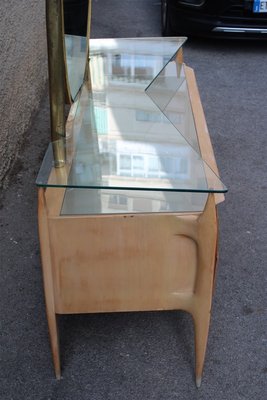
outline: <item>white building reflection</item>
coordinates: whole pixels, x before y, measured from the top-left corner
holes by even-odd
[[[197,152],[198,144],[182,66],[172,60],[164,70],[163,68],[177,48],[177,43],[161,49],[152,39],[143,40],[137,51],[135,43],[120,39],[117,43],[98,40],[91,49],[90,63],[92,95],[84,85],[76,117],[76,153],[69,179],[72,184],[78,187],[88,184],[100,190],[67,189],[62,213],[71,214],[78,209],[78,213],[119,212],[189,211],[202,209],[206,197],[190,193],[175,193],[160,191],[144,191],[153,188],[170,190],[174,188],[184,190],[200,188],[206,189],[205,174],[202,161]],[[162,70],[156,81],[145,91],[152,79]],[[114,190],[124,187],[144,190]],[[100,189],[104,187],[113,189]]]

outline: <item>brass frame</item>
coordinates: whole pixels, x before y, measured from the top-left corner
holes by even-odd
[[[65,138],[66,134],[65,125],[65,103],[71,104],[72,100],[69,88],[69,83],[67,69],[64,35],[64,23],[63,0],[46,0],[46,15],[47,37],[48,58],[49,80],[50,108],[51,130],[51,140],[53,148],[54,161],[55,167],[61,167],[65,165],[66,158],[65,149]],[[87,59],[89,51],[89,43],[91,24],[91,0],[88,0],[87,40]],[[84,76],[84,80],[88,81],[89,72],[88,63],[86,63]]]
[[[46,17],[47,35],[48,57],[49,81],[50,105],[51,133],[51,140],[53,144],[53,149],[55,165],[56,167],[60,167],[64,165],[66,160],[64,143],[65,133],[65,89],[64,78],[66,73],[64,59],[63,30],[63,5],[62,0],[46,0]]]

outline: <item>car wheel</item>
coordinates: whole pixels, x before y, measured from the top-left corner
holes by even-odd
[[[161,0],[161,22],[162,32],[162,36],[171,36],[173,32],[170,26],[169,10],[168,1],[169,0]]]

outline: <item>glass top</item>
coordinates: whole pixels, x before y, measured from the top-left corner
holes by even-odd
[[[72,107],[68,122],[72,129],[72,133],[65,141],[66,164],[60,168],[55,168],[53,162],[53,148],[57,143],[50,143],[37,178],[37,186],[44,186],[74,188],[176,192],[227,192],[226,187],[203,159],[201,155],[185,77],[184,66],[178,62],[176,55],[185,40],[184,38],[139,38],[137,39],[91,39],[89,64],[90,68],[89,81],[83,84]]]

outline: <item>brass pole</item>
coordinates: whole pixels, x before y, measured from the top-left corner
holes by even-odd
[[[63,20],[62,6],[63,8],[62,0],[46,0],[46,17],[47,35],[48,57],[49,81],[50,103],[51,133],[51,140],[53,144],[53,148],[55,167],[59,167],[64,166],[66,157],[65,152],[64,140],[65,136],[65,95],[64,76],[65,72],[64,67]]]
[[[88,40],[90,40],[91,32],[91,23],[92,7],[92,0],[88,0],[88,13],[87,30],[87,36]]]
[[[88,8],[87,27],[87,36],[86,55],[86,61],[84,77],[84,82],[86,82],[88,89],[91,93],[91,83],[90,72],[89,61],[90,47],[91,27],[92,6],[92,0],[88,0]]]

